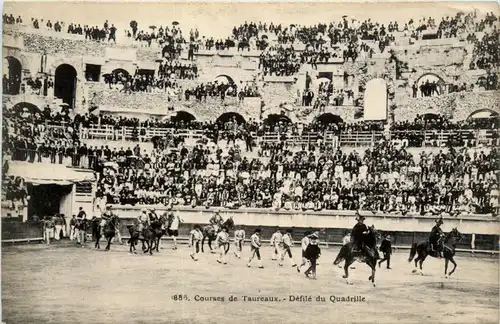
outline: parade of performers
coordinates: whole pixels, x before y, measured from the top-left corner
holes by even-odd
[[[295,261],[292,252],[294,245],[293,230],[276,228],[269,241],[272,251],[271,261],[278,261],[278,266],[283,266],[285,258],[290,259],[290,264],[300,273],[303,266],[310,265],[304,273],[308,278],[316,279],[316,268],[321,252],[319,245],[319,233],[308,230],[300,240],[301,254],[301,262],[299,266]],[[356,223],[352,229],[344,231],[342,242],[343,247],[352,246],[352,253],[371,257],[378,261],[379,268],[386,261],[386,269],[391,269],[392,241],[390,233],[384,233],[378,249],[377,248],[377,235],[368,235],[376,230],[374,225],[368,226],[364,223],[365,217],[356,211]],[[227,256],[231,248],[230,229],[225,223],[219,211],[215,211],[208,223],[215,228],[215,243],[219,255],[217,262],[224,265],[228,263]],[[85,211],[80,206],[78,215],[74,215],[70,222],[70,238],[83,247],[87,239],[86,234],[90,227]],[[441,217],[435,220],[435,226],[431,229],[427,244],[429,255],[442,258],[445,234],[441,228],[444,219]],[[64,217],[57,215],[53,217],[47,216],[43,221],[44,240],[49,245],[51,238],[58,240],[65,235]],[[172,238],[174,251],[177,248],[177,240],[180,225],[184,222],[169,206],[161,228],[163,232]],[[140,239],[144,239],[144,231],[151,229],[152,222],[161,220],[153,209],[142,209],[134,224],[138,230]],[[250,238],[250,255],[247,266],[251,267],[253,260],[257,258],[258,268],[263,268],[261,251],[262,241],[260,228],[256,228]],[[201,224],[195,224],[189,234],[188,244],[191,249],[189,256],[195,261],[199,261],[200,245],[204,236]],[[241,226],[236,226],[233,233],[234,250],[232,254],[238,259],[242,257],[246,234],[245,229]],[[106,205],[99,219],[94,216],[91,222],[98,224],[101,231],[115,215],[111,205]],[[118,242],[121,242],[120,232],[117,228]],[[380,257],[378,251],[384,256]]]

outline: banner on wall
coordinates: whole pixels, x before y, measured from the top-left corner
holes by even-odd
[[[364,120],[370,121],[371,120],[386,120],[387,118],[388,103],[387,92],[387,85],[384,79],[374,79],[367,82],[364,97]]]

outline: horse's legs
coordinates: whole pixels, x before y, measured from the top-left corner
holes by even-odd
[[[159,247],[161,239],[161,236],[157,236],[159,237],[156,237],[156,251],[159,252]]]
[[[212,240],[213,240],[211,236],[209,236],[208,241],[208,245],[210,249],[210,252],[213,252],[213,249],[211,243],[212,245]]]
[[[447,271],[449,260],[448,258],[445,258],[445,272],[444,270],[445,277],[447,275]]]
[[[110,250],[110,245],[113,237],[109,237],[107,238],[108,244],[107,242],[106,250]]]
[[[154,236],[150,241],[150,247],[149,252],[151,256],[153,253],[154,248],[155,250],[155,242],[156,238]]]
[[[201,252],[204,253],[204,244],[206,236],[204,234],[202,239],[201,246]]]
[[[369,280],[371,280],[372,283],[375,288],[375,276],[377,260],[375,259],[371,264],[367,264],[371,267],[372,272],[371,277],[370,275]]]
[[[420,274],[423,275],[423,270],[422,265],[427,256],[425,253],[424,255],[423,255],[419,258],[420,260],[419,259]]]
[[[453,258],[453,257],[452,255],[449,259],[450,262],[454,265],[453,269],[449,272],[448,276],[451,276],[453,272],[454,273],[455,272],[457,265]],[[448,261],[448,259],[445,260]]]
[[[344,274],[343,278],[348,278],[349,274],[349,267],[353,262],[346,259],[345,262],[344,266],[345,276]]]

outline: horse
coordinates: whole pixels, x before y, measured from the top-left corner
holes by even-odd
[[[213,249],[211,245],[214,240],[216,239],[217,233],[217,232],[212,224],[205,226],[202,230],[203,236],[201,244],[201,248],[202,254],[204,251],[204,243],[206,238],[208,238],[208,245],[210,249],[211,252],[214,253]],[[232,229],[234,226],[234,221],[232,217],[232,216],[225,220],[219,228],[219,232],[223,226],[224,228],[224,226],[228,228],[228,230]],[[227,250],[229,249],[229,245],[228,244]]]
[[[455,226],[448,234],[446,234],[444,239],[443,256],[445,259],[445,269],[444,273],[446,278],[454,273],[456,269],[457,265],[453,258],[455,254],[456,243],[462,239],[463,235],[462,235]],[[422,265],[427,256],[438,258],[438,254],[437,251],[432,251],[430,248],[430,244],[429,240],[425,240],[417,243],[413,243],[411,248],[409,257],[408,262],[412,262],[413,258],[415,263],[415,269],[411,272],[416,274],[417,270],[417,263],[419,263],[420,267],[421,274],[423,275],[422,270]],[[448,266],[449,261],[454,265],[452,270],[447,274]],[[416,259],[414,255],[417,255]]]
[[[110,219],[106,222],[102,231],[107,241],[107,244],[105,249],[106,251],[110,250],[110,245],[113,238],[115,236],[117,227],[119,227],[120,220],[118,216],[116,215],[112,215]],[[95,231],[96,239],[95,248],[100,249],[101,227],[101,225],[96,222],[93,224],[97,224],[96,233]]]
[[[156,233],[154,229],[149,225],[145,225],[141,233],[139,231],[139,224],[129,225],[127,227],[129,231],[130,237],[127,243],[131,244],[129,249],[130,253],[136,253],[136,249],[135,246],[140,239],[142,243],[142,249],[144,253],[149,252],[151,256],[155,247],[156,237]],[[141,234],[143,237],[141,238]]]
[[[166,229],[170,224],[168,217],[164,215],[157,219],[151,222],[151,227],[155,234],[155,238],[156,250],[158,252],[161,245],[161,237],[166,234]],[[166,224],[168,226],[163,226]]]
[[[364,246],[362,250],[358,252],[353,252],[353,243],[351,242],[344,245],[340,250],[333,264],[337,265],[343,260],[345,260],[344,269],[345,273],[343,276],[343,278],[347,279],[347,283],[349,283],[348,279],[349,275],[349,269],[350,265],[356,261],[362,262],[367,264],[371,269],[372,273],[368,278],[372,283],[375,288],[375,276],[377,261],[379,258],[376,244],[378,236],[377,232],[373,226],[368,228],[368,232],[365,236],[364,241]]]

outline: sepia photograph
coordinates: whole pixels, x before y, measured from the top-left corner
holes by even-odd
[[[276,324],[393,323],[500,323],[499,127],[500,123],[500,8],[497,2],[352,2],[300,1],[288,2],[4,1],[2,30],[1,291],[1,324],[58,323]]]

